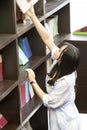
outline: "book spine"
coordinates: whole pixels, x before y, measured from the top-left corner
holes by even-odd
[[[26,56],[18,44],[19,52],[19,64],[21,65],[25,65],[29,60]]]
[[[20,91],[20,98],[21,104],[21,108],[25,106],[26,102],[26,93],[25,82],[24,82],[22,83],[21,83],[19,87]]]
[[[0,81],[4,80],[3,79],[3,66],[2,59],[2,55],[0,53]]]

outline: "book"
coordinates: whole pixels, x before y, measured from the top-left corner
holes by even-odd
[[[25,106],[26,102],[26,95],[25,82],[24,82],[20,84],[19,88],[20,92],[20,96],[21,108]]]
[[[74,35],[80,35],[87,36],[87,26],[86,26],[84,27],[83,27],[73,32]]]
[[[32,3],[33,5],[37,3],[39,1],[37,0],[16,0],[16,2],[22,12],[25,13],[28,11],[31,6]]]
[[[0,53],[0,81],[4,80],[3,79],[3,68],[2,59],[2,55]]]
[[[30,96],[29,85],[29,81],[25,81],[25,88],[26,92],[25,90],[26,94],[26,103],[30,100]]]
[[[19,56],[19,64],[21,65],[25,65],[29,60],[26,56],[18,44]]]
[[[0,129],[4,129],[3,128],[8,122],[6,118],[0,113]]]
[[[30,96],[31,100],[34,96],[35,95],[33,87],[31,85],[29,81],[29,86]]]
[[[20,47],[28,59],[32,56],[32,52],[30,46],[29,41],[27,37],[23,37],[25,38],[20,38],[18,41],[18,43]]]
[[[58,15],[53,15],[47,19],[47,23],[51,32],[51,33],[53,37],[57,35],[58,35]]]

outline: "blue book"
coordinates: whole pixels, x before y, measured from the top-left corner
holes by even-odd
[[[25,54],[28,59],[32,56],[32,53],[29,42],[27,37],[23,37],[25,38],[20,38],[18,42],[19,45]]]
[[[25,87],[26,91],[26,103],[30,100],[30,96],[29,87],[29,81],[25,81],[25,85],[26,89]]]

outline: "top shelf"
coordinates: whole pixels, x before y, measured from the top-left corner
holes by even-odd
[[[45,11],[46,15],[45,13],[45,18],[49,17],[51,15],[61,9],[65,6],[70,3],[70,0],[54,0],[47,2]]]

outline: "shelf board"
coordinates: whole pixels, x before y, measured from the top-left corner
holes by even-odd
[[[28,31],[35,26],[34,25],[32,22],[30,24],[28,21],[24,24],[25,23],[17,23],[17,36],[19,37]],[[44,16],[37,16],[40,22],[44,20]]]
[[[14,88],[18,86],[18,81],[16,80],[2,80],[4,81],[0,81],[0,101],[2,101]]]
[[[16,35],[14,34],[0,34],[0,51],[2,49],[9,44],[10,44],[10,42],[14,41],[16,39]]]
[[[5,130],[16,130],[19,125],[20,124],[8,124],[2,129]]]
[[[23,82],[27,77],[26,72],[25,74],[25,69],[30,68],[34,70],[38,67],[39,67],[39,65],[43,63],[44,61],[45,63],[45,61],[48,57],[49,55],[45,56],[33,56],[30,58],[28,63],[22,66],[20,66],[19,76],[20,82],[22,81]]]
[[[75,35],[74,36],[71,32],[71,34],[68,34],[66,38],[66,40],[73,41],[78,41],[87,42],[87,36]]]
[[[42,101],[36,96],[35,96],[27,103],[26,104],[22,109],[21,107],[22,117],[22,126],[24,126],[29,120],[38,110],[42,105]],[[17,128],[19,129],[22,127],[20,126]]]
[[[45,13],[46,11],[45,18],[46,18],[50,16],[54,13],[61,9],[65,6],[70,3],[70,0],[53,0],[46,3],[46,9]]]
[[[70,34],[64,33],[66,34],[63,34],[62,33],[57,35],[54,37],[54,42],[57,46],[58,45],[64,41],[65,39],[66,41],[66,37]]]

